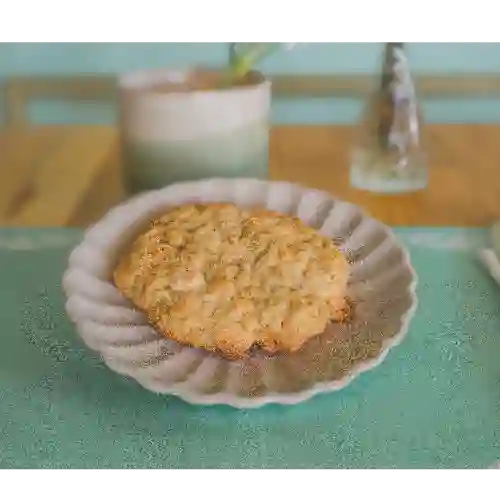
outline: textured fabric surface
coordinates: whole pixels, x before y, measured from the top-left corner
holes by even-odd
[[[322,395],[294,407],[271,406],[246,412],[225,407],[193,407],[172,397],[158,396],[109,371],[93,354],[82,347],[64,313],[60,280],[70,248],[76,243],[80,233],[68,230],[0,230],[0,467],[36,468],[157,467],[197,468],[290,467],[434,468],[438,467],[487,468],[500,457],[500,295],[496,284],[477,261],[476,250],[486,235],[478,230],[413,228],[395,230],[410,250],[419,279],[419,308],[406,340],[392,351],[381,366],[359,377],[342,392]]]

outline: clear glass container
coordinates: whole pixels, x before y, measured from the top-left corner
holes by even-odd
[[[427,160],[422,141],[422,119],[416,96],[415,89],[402,43],[386,43],[382,69],[378,85],[369,96],[360,122],[357,127],[354,146],[352,151],[350,171],[350,182],[353,187],[374,192],[387,193],[401,193],[422,190],[427,186],[428,178]]]

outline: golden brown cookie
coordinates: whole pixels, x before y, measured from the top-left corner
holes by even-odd
[[[338,250],[332,241],[293,217],[262,209],[242,209],[230,204],[190,205],[174,207],[152,222],[149,228],[134,241],[122,256],[114,273],[114,281],[119,290],[140,309],[146,312],[151,323],[160,333],[182,343],[213,351],[218,351],[231,358],[242,358],[252,347],[257,346],[270,353],[279,351],[294,352],[309,339],[323,332],[328,322],[342,320],[346,311],[346,294],[349,266],[344,255]]]

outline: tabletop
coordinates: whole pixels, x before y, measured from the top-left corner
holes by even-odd
[[[430,179],[428,189],[418,193],[401,195],[376,195],[354,189],[349,185],[348,166],[353,130],[351,126],[276,126],[270,130],[269,173],[270,179],[293,181],[309,187],[323,189],[341,198],[358,204],[388,225],[413,226],[484,226],[500,215],[500,124],[432,124],[425,127],[430,160]],[[0,227],[84,227],[99,219],[107,210],[125,197],[120,180],[120,154],[117,130],[111,126],[51,126],[6,129],[0,132]]]
[[[500,458],[500,432],[498,406],[500,304],[496,285],[478,263],[475,252],[485,244],[485,226],[500,213],[499,152],[500,125],[429,125],[430,183],[427,190],[411,195],[377,196],[352,189],[348,182],[348,155],[353,133],[351,127],[323,126],[292,126],[272,128],[270,144],[270,177],[322,189],[361,205],[375,216],[394,226],[458,226],[452,227],[395,227],[395,234],[408,250],[418,278],[418,309],[404,342],[375,370],[363,375],[339,393],[321,395],[302,405],[248,411],[189,405],[174,397],[156,395],[106,369],[98,356],[83,348],[65,312],[61,280],[71,250],[82,237],[81,229],[99,218],[124,196],[120,181],[120,157],[117,130],[107,126],[50,126],[0,131],[0,299],[2,318],[2,348],[0,352],[0,467],[60,468],[140,467],[215,468],[239,467],[456,468],[486,468]]]

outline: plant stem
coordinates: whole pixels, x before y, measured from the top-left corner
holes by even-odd
[[[254,65],[261,59],[267,55],[278,49],[272,44],[254,44],[257,46],[252,50],[251,48],[246,54],[238,55],[233,45],[233,56],[230,62],[230,72],[234,78],[242,77],[251,70]]]

